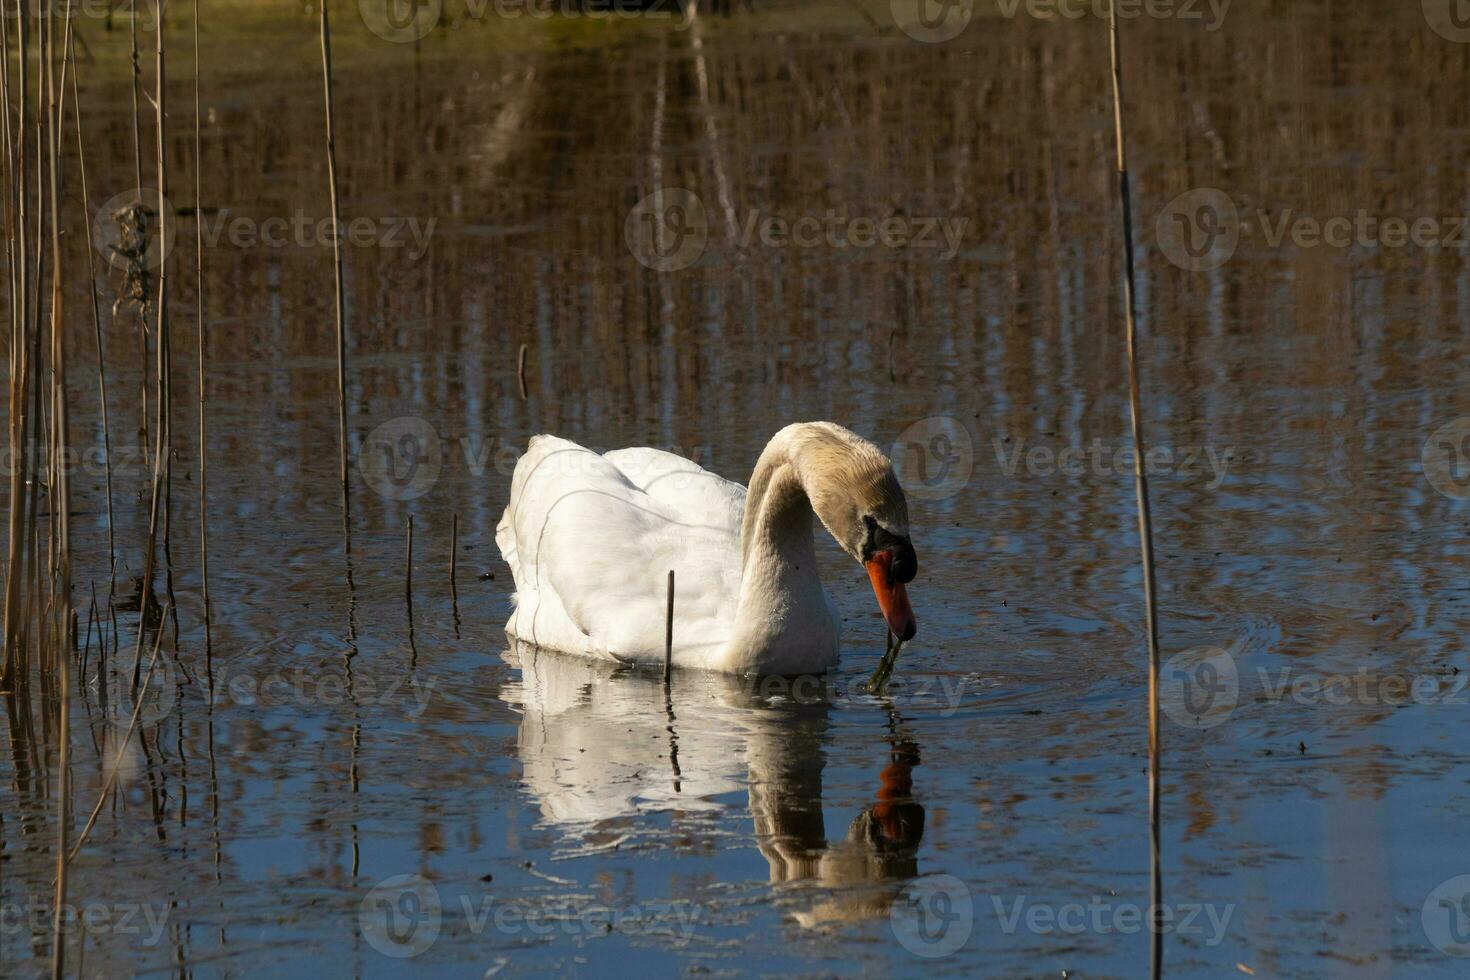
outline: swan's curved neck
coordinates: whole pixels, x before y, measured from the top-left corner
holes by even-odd
[[[799,672],[824,668],[836,653],[835,625],[818,575],[813,535],[813,510],[787,439],[779,437],[766,447],[756,467],[748,488],[741,530],[742,576],[734,633],[725,655],[741,667],[769,672]]]
[[[742,571],[750,569],[753,551],[786,550],[802,541],[809,551],[812,545],[811,524],[813,512],[786,439],[779,438],[768,445],[758,461],[748,487],[741,529]]]

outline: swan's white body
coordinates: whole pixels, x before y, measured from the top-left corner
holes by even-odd
[[[495,539],[516,580],[515,609],[506,627],[508,634],[537,646],[611,662],[661,664],[664,660],[667,574],[677,574],[672,653],[674,666],[740,673],[789,674],[823,671],[837,662],[841,619],[818,578],[812,532],[813,511],[790,463],[803,432],[815,423],[785,428],[768,446],[754,479],[763,497],[750,519],[742,562],[742,523],[746,518],[747,490],[678,455],[644,447],[599,454],[548,434],[534,437],[516,467],[509,501]]]

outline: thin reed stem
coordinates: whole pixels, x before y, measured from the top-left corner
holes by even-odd
[[[63,90],[57,83],[54,7],[47,5],[45,46],[48,138],[47,143],[52,257],[51,264],[50,350],[51,364],[51,481],[49,507],[52,525],[51,550],[53,562],[49,581],[53,592],[53,670],[65,674],[70,662],[71,581],[70,474],[65,462],[69,447],[69,414],[61,275],[60,187],[61,183],[60,139]]]
[[[110,573],[116,564],[115,527],[113,504],[113,485],[110,422],[107,394],[102,328],[96,288],[96,274],[94,258],[94,240],[86,172],[81,109],[78,94],[77,67],[75,63],[75,51],[69,42],[67,56],[71,64],[72,103],[76,114],[76,125],[79,180],[86,237],[86,252],[88,267],[88,292],[92,314],[97,362],[97,377],[104,442],[104,460]]]
[[[669,681],[672,663],[673,622],[675,591],[675,573],[672,569],[668,571],[667,586],[666,625],[666,646],[663,677],[666,685]]]
[[[198,418],[200,559],[206,648],[210,646],[211,632],[211,607],[209,587],[207,477],[206,359],[207,351],[207,334],[204,297],[203,250],[202,155],[199,34],[200,0],[194,0],[193,48],[195,69],[194,75],[195,174],[196,276],[196,320],[198,327]]]
[[[412,604],[412,578],[414,522],[413,515],[409,514],[407,522],[405,562],[405,594],[411,610]]]
[[[15,15],[18,31],[18,105],[15,149],[10,168],[13,186],[14,216],[12,239],[18,247],[14,257],[16,290],[12,297],[11,366],[9,393],[9,432],[11,456],[8,555],[6,577],[5,626],[5,658],[0,670],[0,689],[11,691],[24,686],[26,677],[25,616],[27,603],[23,587],[27,571],[27,542],[32,536],[32,495],[29,474],[30,413],[25,409],[31,385],[30,266],[28,228],[27,117],[27,81],[29,73],[28,15],[22,0],[16,0]]]
[[[341,251],[340,220],[333,120],[333,96],[328,2],[320,3],[320,30],[324,91],[327,168],[331,203],[335,281],[335,318],[337,349],[337,373],[339,429],[339,478],[341,490],[345,549],[350,555],[350,500],[348,479],[347,406],[345,387],[346,338],[345,333],[343,263]]]
[[[71,663],[62,661],[58,673],[60,704],[58,726],[59,739],[58,766],[56,874],[54,893],[52,931],[53,952],[52,977],[58,980],[65,976],[66,900],[68,859],[67,855],[69,822],[71,803],[70,756],[70,685]]]
[[[132,144],[135,172],[135,185],[139,198],[139,206],[142,206],[143,182],[141,144],[142,140],[139,95],[141,75],[140,53],[137,34],[137,0],[130,0],[130,34],[131,98],[133,140]],[[146,309],[139,314],[138,328],[142,362],[140,374],[140,429],[145,455],[147,451],[149,425],[148,414],[149,398],[147,372],[148,359],[146,317]],[[158,27],[161,35],[162,26],[161,21]]]
[[[154,463],[149,526],[141,588],[139,625],[134,660],[133,682],[136,689],[143,641],[152,595],[153,576],[155,569],[160,511],[164,505],[164,488],[170,479],[171,467],[171,373],[167,294],[167,256],[159,263],[158,274],[156,335],[157,413],[156,453]],[[158,177],[158,202],[159,234],[164,235],[164,223],[169,217],[165,147],[165,122],[166,116],[163,0],[156,2],[156,142]]]
[[[1160,772],[1159,675],[1160,667],[1155,568],[1148,483],[1144,464],[1146,443],[1144,433],[1136,351],[1135,272],[1129,175],[1126,162],[1126,143],[1123,109],[1121,52],[1116,6],[1110,7],[1111,56],[1119,197],[1121,206],[1125,276],[1123,281],[1130,416],[1134,461],[1135,492],[1143,569],[1146,624],[1149,663],[1148,674],[1149,767],[1150,897],[1151,914],[1158,917],[1162,901],[1160,830]],[[1156,980],[1161,976],[1163,957],[1163,929],[1160,921],[1151,922],[1151,976]]]

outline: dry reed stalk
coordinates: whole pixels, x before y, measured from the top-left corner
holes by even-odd
[[[53,952],[52,976],[59,980],[65,975],[65,919],[67,880],[67,845],[71,789],[70,768],[70,663],[63,663],[59,671],[60,699],[58,728],[59,740],[58,766],[56,879],[54,893],[52,930]]]
[[[525,373],[528,347],[523,343],[519,345],[518,357],[517,376],[520,396],[523,401],[527,400],[527,390]]]
[[[139,202],[136,206],[141,217],[144,207],[142,202],[143,184],[139,98],[141,71],[137,33],[137,0],[130,0],[130,34],[131,98],[135,184],[139,197]],[[149,403],[148,380],[148,343],[146,321],[146,276],[142,288],[144,305],[140,311],[138,326],[141,351],[140,394],[140,433],[146,459],[149,432],[148,409]],[[161,35],[162,25],[160,21],[158,28]]]
[[[206,328],[204,298],[203,255],[202,153],[199,36],[200,2],[194,0],[193,49],[194,56],[195,192],[196,258],[196,319],[198,327],[198,384],[199,498],[200,552],[205,638],[206,648],[211,646],[211,607],[209,585],[207,510]]]
[[[66,366],[62,318],[60,223],[61,138],[65,85],[65,54],[71,38],[71,6],[67,5],[62,58],[62,78],[59,87],[55,77],[54,11],[48,5],[47,22],[46,75],[47,79],[52,240],[52,391],[53,399],[52,482],[50,505],[54,529],[52,544],[57,566],[51,585],[59,597],[55,621],[60,627],[52,643],[53,667],[58,687],[57,732],[59,740],[58,759],[56,875],[52,928],[52,976],[58,980],[65,975],[65,919],[67,883],[67,841],[71,800],[70,745],[71,652],[75,642],[74,626],[75,616],[71,606],[70,499],[70,476],[66,462],[69,444]]]
[[[320,3],[320,34],[324,89],[326,152],[331,208],[335,278],[335,323],[336,327],[339,439],[339,479],[341,491],[345,549],[350,555],[350,501],[348,480],[347,411],[345,384],[346,341],[345,336],[343,266],[341,251],[339,199],[336,168],[333,120],[333,96],[328,2]]]
[[[668,574],[667,583],[666,614],[666,646],[663,676],[666,686],[670,679],[672,660],[673,621],[675,588],[675,572],[671,569]]]
[[[92,314],[97,362],[97,377],[104,442],[104,457],[110,575],[115,568],[116,561],[111,454],[110,422],[105,375],[105,361],[102,330],[96,290],[96,272],[93,254],[94,244],[85,162],[81,109],[78,94],[77,70],[74,51],[69,43],[66,57],[72,64],[71,78],[73,107],[76,114],[76,125],[79,180],[86,238],[86,252],[88,267],[88,289]]]
[[[1136,501],[1142,560],[1149,664],[1148,679],[1149,761],[1150,913],[1157,916],[1162,900],[1160,833],[1160,777],[1159,678],[1160,662],[1156,597],[1156,583],[1148,484],[1144,466],[1145,446],[1136,351],[1135,276],[1129,175],[1126,162],[1126,143],[1123,110],[1121,51],[1116,7],[1110,7],[1110,35],[1118,189],[1121,207],[1124,256],[1124,297],[1126,332],[1126,350]],[[1151,922],[1151,977],[1161,977],[1163,951],[1161,922]]]
[[[449,567],[449,575],[452,595],[457,599],[457,586],[456,582],[457,560],[458,514],[456,513],[452,516],[451,549]]]
[[[9,393],[9,434],[12,465],[10,476],[10,503],[5,612],[5,658],[0,673],[0,687],[8,691],[25,687],[26,653],[24,646],[25,600],[22,587],[26,574],[27,540],[31,537],[27,516],[30,511],[29,453],[28,449],[29,419],[25,407],[31,383],[29,308],[28,201],[26,139],[27,82],[29,67],[28,18],[21,0],[16,0],[16,20],[18,27],[18,103],[16,140],[9,170],[13,182],[14,222],[11,236],[17,247],[14,258],[16,291],[12,298],[11,366]]]
[[[152,593],[152,584],[155,568],[160,512],[164,502],[164,487],[169,482],[171,471],[171,384],[170,346],[167,301],[167,261],[165,256],[158,269],[156,340],[157,426],[148,536],[145,550],[138,635],[134,658],[133,687],[137,686],[143,640]],[[158,177],[158,215],[160,223],[160,236],[168,214],[165,145],[166,132],[165,61],[163,2],[159,0],[156,6],[156,137]]]
[[[9,16],[0,8],[0,118],[3,122],[5,157],[5,213],[6,235],[5,245],[8,295],[10,309],[9,376],[12,392],[17,381],[20,326],[22,321],[18,313],[21,291],[17,276],[17,260],[15,248],[17,234],[16,213],[18,206],[15,190],[19,180],[16,170],[16,147],[12,132],[11,120]],[[11,653],[10,619],[7,612],[4,630],[4,642],[0,649],[0,692],[10,691]],[[12,528],[4,580],[8,586],[18,558],[14,548],[16,538]],[[12,460],[14,460],[14,431],[8,428],[12,442]],[[12,518],[16,512],[16,505],[12,486]],[[12,425],[15,420],[12,401]]]
[[[52,523],[51,552],[54,560],[49,582],[53,592],[53,670],[65,675],[70,662],[71,586],[70,474],[66,462],[69,446],[69,414],[61,276],[60,186],[61,182],[60,136],[64,88],[57,85],[54,9],[48,4],[45,40],[48,139],[47,143],[49,180],[51,239],[51,414],[52,434],[49,442],[52,478],[49,490],[49,509]],[[71,10],[67,5],[67,28]]]

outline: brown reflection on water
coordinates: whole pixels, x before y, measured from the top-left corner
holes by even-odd
[[[787,6],[689,32],[643,33],[628,42],[450,55],[404,47],[345,62],[337,82],[343,218],[367,220],[378,244],[346,248],[351,423],[356,450],[375,426],[406,415],[429,420],[442,443],[442,473],[422,497],[383,495],[354,468],[358,593],[349,612],[338,532],[330,249],[314,237],[328,206],[313,62],[241,74],[209,39],[204,171],[210,375],[216,705],[204,697],[194,487],[178,476],[172,549],[183,633],[172,710],[135,736],[127,798],[107,811],[75,872],[78,895],[177,902],[170,950],[92,936],[87,963],[155,967],[219,955],[263,962],[253,929],[296,953],[379,965],[352,926],[360,892],[382,876],[421,870],[449,883],[483,865],[519,887],[548,887],[516,867],[563,847],[555,812],[531,818],[536,755],[505,691],[525,680],[496,660],[510,584],[492,544],[517,447],[542,430],[597,446],[662,445],[742,481],[769,434],[792,419],[835,418],[887,446],[924,418],[950,416],[969,437],[975,475],[954,494],[915,498],[915,525],[926,565],[912,592],[927,630],[908,667],[970,682],[957,718],[926,711],[909,721],[924,749],[923,810],[873,794],[873,750],[888,738],[861,708],[810,721],[806,755],[775,738],[773,784],[680,754],[688,783],[719,776],[746,797],[678,818],[670,840],[679,860],[715,862],[754,845],[763,869],[710,863],[680,881],[814,879],[842,902],[841,877],[897,882],[917,868],[944,868],[997,890],[1073,893],[1120,887],[1121,843],[1140,835],[1141,649],[1129,481],[1117,466],[1072,477],[1025,463],[1025,451],[1103,443],[1108,460],[1126,438],[1106,40],[1100,23],[980,17],[957,42],[930,46],[850,27],[847,13],[793,28]],[[1465,248],[1273,246],[1265,232],[1284,216],[1464,214],[1468,46],[1443,42],[1410,7],[1307,2],[1234,5],[1219,32],[1145,18],[1128,24],[1129,127],[1140,243],[1143,368],[1152,442],[1202,454],[1156,479],[1165,650],[1232,645],[1250,682],[1259,668],[1422,675],[1463,665],[1463,514],[1419,472],[1424,439],[1470,407],[1460,381],[1470,289]],[[1175,888],[1241,902],[1251,928],[1199,963],[1314,964],[1296,923],[1336,923],[1332,956],[1421,955],[1422,938],[1378,918],[1383,908],[1415,909],[1448,846],[1465,770],[1451,749],[1449,708],[1281,707],[1247,697],[1226,728],[1169,732]],[[31,893],[49,875],[48,761],[11,720],[3,755],[7,878]],[[764,220],[828,216],[964,220],[960,250],[770,246],[744,232]],[[1153,246],[1157,216],[1179,193],[1207,186],[1228,193],[1248,230],[1232,260],[1210,273],[1176,268]],[[624,235],[629,209],[660,187],[694,191],[709,217],[704,253],[689,269],[660,274],[638,262]],[[94,202],[133,185],[126,77],[104,64],[82,74]],[[131,442],[146,359],[125,316],[106,326],[115,445]],[[847,668],[860,673],[879,637],[861,581],[833,561],[825,574],[848,618]],[[77,480],[79,581],[107,580],[101,472]],[[182,215],[173,260],[178,365],[193,363],[192,218]],[[132,576],[147,520],[137,462],[118,470],[118,538]],[[94,682],[78,798],[95,798],[112,727]],[[176,207],[190,207],[192,134],[179,124],[167,141]],[[1043,938],[977,939],[989,965],[1033,963]],[[403,524],[414,514],[416,540],[414,657],[402,595]],[[450,520],[460,516],[460,635],[451,629],[446,566]],[[101,445],[94,389],[78,381],[75,444]],[[266,220],[302,217],[311,232],[283,247],[249,241]],[[1076,962],[1127,973],[1129,949],[1094,936]],[[600,826],[588,846],[648,830],[636,810]],[[77,317],[73,377],[91,377],[90,325]],[[834,809],[868,814],[829,842],[823,794]],[[1,936],[7,952],[43,956],[46,938]],[[198,456],[190,425],[177,424],[181,475]],[[228,682],[305,678],[263,697]],[[436,955],[476,958],[475,944],[451,935]],[[1273,836],[1284,810],[1303,815],[1290,841]],[[195,379],[181,369],[174,398],[191,406]],[[519,397],[515,358],[528,347],[527,398]],[[838,943],[841,957],[869,963],[861,943]],[[1241,868],[1225,887],[1198,869]],[[1204,451],[1230,462],[1217,482]]]

